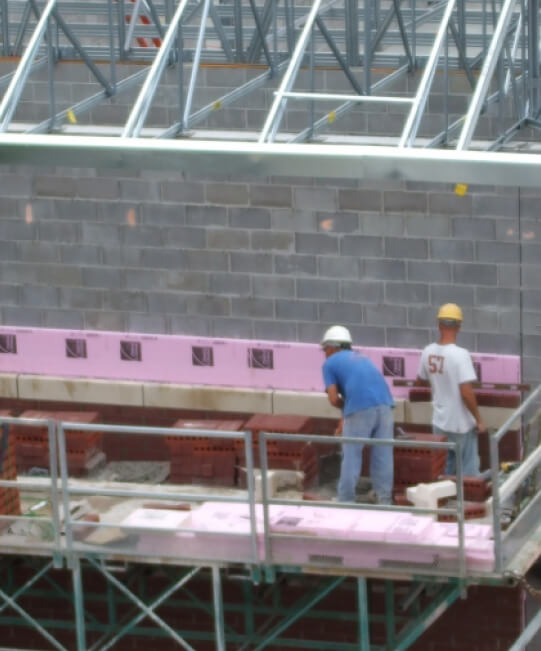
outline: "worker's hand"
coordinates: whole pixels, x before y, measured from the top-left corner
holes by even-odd
[[[484,422],[480,420],[481,421],[478,421],[476,425],[478,434],[486,434],[488,431],[487,427]]]
[[[334,432],[334,436],[340,436],[342,435],[343,425],[343,419],[340,419],[336,428]]]

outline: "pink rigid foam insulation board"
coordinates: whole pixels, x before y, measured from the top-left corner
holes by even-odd
[[[278,342],[110,332],[76,331],[1,326],[0,331],[0,372],[75,377],[158,382],[195,385],[208,385],[307,391],[322,391],[321,367],[324,357],[319,345],[288,342]],[[383,373],[396,397],[407,396],[407,389],[392,387],[392,381],[396,378],[412,379],[416,376],[421,350],[386,348],[357,348],[370,358]],[[518,356],[475,354],[474,358],[480,381],[515,383],[520,380],[520,365]]]

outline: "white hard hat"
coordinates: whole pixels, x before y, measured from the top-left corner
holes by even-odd
[[[342,344],[352,344],[352,339],[351,335],[349,331],[346,327],[338,325],[334,325],[327,329],[321,341],[321,345],[335,345],[339,346]]]

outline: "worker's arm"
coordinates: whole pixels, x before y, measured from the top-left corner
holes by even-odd
[[[430,384],[428,380],[425,380],[419,376],[417,376],[415,380],[415,386],[424,387],[430,387]]]
[[[344,405],[343,397],[339,394],[337,385],[333,384],[327,388],[327,393],[329,401],[331,405],[337,408],[342,409]]]
[[[462,399],[464,403],[474,418],[475,419],[477,428],[480,433],[484,433],[487,431],[487,427],[482,420],[477,403],[471,382],[460,384],[460,391]]]

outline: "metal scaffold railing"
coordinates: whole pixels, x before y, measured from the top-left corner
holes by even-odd
[[[250,432],[126,426],[2,417],[1,451],[3,474],[0,483],[4,505],[22,504],[0,517],[0,546],[5,570],[13,558],[33,559],[32,569],[23,581],[3,581],[0,593],[0,626],[25,625],[58,649],[110,649],[127,635],[166,636],[185,649],[197,649],[197,639],[213,639],[218,650],[224,651],[229,641],[245,649],[263,649],[350,577],[356,580],[358,639],[353,645],[305,640],[305,648],[370,650],[368,578],[386,581],[387,640],[393,649],[408,649],[429,624],[476,584],[500,585],[519,584],[541,550],[541,496],[536,476],[541,465],[539,387],[490,439],[491,494],[486,503],[492,538],[471,542],[486,525],[470,525],[466,520],[460,453],[457,457],[457,492],[455,505],[433,507],[345,504],[329,501],[305,501],[289,496],[271,496],[268,449],[301,444],[313,451],[352,442],[368,445],[392,445],[395,449],[417,447],[434,452],[455,447],[461,443],[396,439],[386,441],[263,432],[255,440]],[[246,489],[222,489],[165,484],[147,485],[97,477],[75,478],[79,451],[88,437],[97,441],[102,436],[118,438],[127,446],[133,437],[145,436],[182,451],[191,439],[210,451],[233,445],[242,453]],[[223,598],[223,577],[241,576],[246,586],[263,583],[278,587],[282,576],[298,574],[319,578],[316,587],[291,607],[275,612],[270,626],[258,631],[251,625],[241,634],[228,620],[235,607]],[[23,447],[39,440],[50,463],[46,473],[14,476],[10,431],[15,430]],[[68,600],[71,609],[54,621],[32,614],[24,601],[46,579],[60,598]],[[191,595],[192,606],[207,613],[206,637],[188,627],[180,628],[167,619],[163,608],[178,601],[180,595]],[[498,443],[522,421],[526,452],[523,462],[501,470]],[[416,609],[417,616],[397,627],[392,584],[394,580],[411,581],[411,594],[404,596],[404,612],[430,586],[430,598]],[[154,593],[145,596],[134,579],[140,568],[167,567],[168,580]],[[107,586],[108,622],[101,621],[95,606],[96,595],[85,590],[85,577],[100,576]],[[210,602],[199,600],[189,588],[194,580],[208,583]],[[380,520],[393,535],[355,533]],[[71,573],[71,586],[58,584],[51,573],[55,570]],[[534,618],[516,643],[526,644],[538,627]],[[455,518],[457,525],[439,525],[426,516]],[[431,529],[439,526],[452,538],[432,537]],[[87,501],[102,512],[99,517],[89,517]],[[74,635],[70,643],[60,633],[67,629]],[[150,630],[141,623],[148,619],[153,623]],[[117,617],[117,608],[130,616]],[[8,607],[16,617],[4,614]]]

